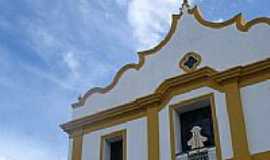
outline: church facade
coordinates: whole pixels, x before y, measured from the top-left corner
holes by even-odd
[[[219,22],[210,22],[204,19],[198,7],[192,7],[184,0],[179,15],[173,15],[170,30],[164,39],[156,46],[149,50],[138,52],[139,60],[138,64],[129,64],[121,68],[109,85],[103,88],[93,88],[81,97],[73,106],[72,120],[62,125],[62,129],[69,134],[69,160],[76,160],[270,160],[270,68],[270,19],[265,17],[256,18],[246,23],[240,13],[227,21]]]

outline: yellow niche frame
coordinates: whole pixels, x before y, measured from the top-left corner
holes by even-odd
[[[118,137],[121,137],[123,142],[123,160],[127,160],[127,133],[126,129],[118,131],[117,131],[110,133],[106,135],[101,136],[100,149],[100,160],[104,160],[104,147],[107,140],[110,139]]]
[[[205,100],[209,100],[210,102],[211,114],[213,122],[214,137],[216,149],[216,152],[217,160],[222,160],[221,149],[219,132],[218,127],[218,123],[216,113],[216,109],[214,93],[209,93],[211,94],[208,94],[182,101],[178,103],[170,105],[169,108],[169,120],[170,126],[169,124],[170,130],[170,135],[171,153],[171,158],[172,160],[176,160],[175,151],[175,136],[174,117],[173,112],[175,111],[176,107],[189,105],[197,102]]]

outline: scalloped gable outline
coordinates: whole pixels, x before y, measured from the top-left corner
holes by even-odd
[[[104,87],[95,87],[87,91],[83,96],[78,98],[78,102],[72,104],[72,107],[75,108],[82,107],[90,96],[97,93],[104,94],[108,92],[113,89],[120,79],[125,72],[130,69],[140,70],[143,66],[145,61],[145,57],[156,53],[166,45],[170,40],[175,32],[177,27],[178,21],[181,17],[183,13],[184,12],[180,12],[180,14],[174,15],[172,15],[172,21],[171,26],[169,31],[163,40],[158,44],[154,47],[148,50],[138,52],[139,61],[136,65],[136,63],[131,63],[126,65],[119,69],[119,70],[114,77],[112,81],[108,86]],[[270,25],[270,18],[266,17],[259,17],[251,20],[247,22],[244,21],[244,18],[241,13],[238,14],[230,19],[227,20],[222,22],[211,22],[204,19],[198,7],[196,6],[192,9],[188,9],[188,13],[194,17],[202,26],[205,26],[209,28],[218,29],[224,28],[231,25],[236,24],[236,27],[239,31],[244,32],[248,32],[250,28],[257,24],[263,23],[266,24]],[[190,7],[186,4],[187,6],[185,7]]]

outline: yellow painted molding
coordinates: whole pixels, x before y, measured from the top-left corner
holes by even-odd
[[[156,53],[166,45],[172,37],[176,30],[178,22],[182,15],[182,13],[181,13],[177,15],[172,15],[172,21],[170,30],[163,40],[156,46],[151,49],[139,52],[138,53],[139,61],[136,65],[135,63],[128,64],[124,66],[117,72],[112,81],[108,86],[104,87],[96,87],[89,90],[81,97],[79,97],[78,102],[72,104],[72,108],[77,108],[83,106],[85,103],[87,98],[96,93],[104,94],[108,92],[113,89],[113,87],[117,84],[119,80],[126,71],[130,69],[140,70],[143,66],[145,61],[145,57]],[[260,24],[265,24],[270,25],[270,18],[266,17],[260,17],[252,20],[248,22],[244,22],[244,19],[241,13],[226,21],[222,22],[211,22],[204,19],[197,6],[196,5],[193,9],[189,9],[189,14],[193,15],[198,22],[203,26],[215,29],[220,29],[226,27],[230,25],[235,24],[238,30],[243,32],[247,32],[249,29],[255,25]],[[187,2],[182,3],[188,7],[189,7],[188,2]]]
[[[268,58],[254,63],[243,66],[238,66],[228,69],[217,74],[213,77],[214,80],[221,84],[227,83],[231,81],[232,80],[237,80],[239,83],[241,87],[242,87],[256,83],[257,83],[264,80],[270,79],[270,58]]]
[[[184,71],[187,72],[191,72],[197,69],[197,68],[200,64],[202,60],[201,56],[198,53],[194,52],[189,52],[187,53],[186,53],[180,61],[179,63],[179,67]],[[184,64],[188,61],[188,60],[191,56],[192,57],[198,61],[190,68]]]
[[[90,116],[71,121],[65,124],[61,125],[62,129],[69,134],[71,134],[78,128],[82,128],[84,133],[86,134],[103,128],[107,128],[112,126],[130,121],[136,119],[146,116],[146,109],[144,108],[136,108],[132,107],[128,108],[117,107],[117,108],[107,111],[101,112],[97,114]]]
[[[156,113],[156,109],[161,110],[173,96],[185,93],[195,89],[207,86],[216,90],[226,93],[228,112],[231,128],[234,156],[233,160],[238,160],[244,158],[245,160],[249,160],[251,156],[248,150],[248,146],[242,109],[239,89],[246,86],[270,79],[270,58],[258,62],[244,66],[239,66],[220,72],[218,72],[208,67],[201,68],[193,72],[188,73],[165,80],[155,91],[154,93],[137,99],[129,103],[119,106],[115,106],[114,108],[75,120],[69,122],[61,125],[62,129],[68,133],[73,140],[72,160],[80,160],[81,156],[83,135],[97,130],[110,127],[115,125],[120,124],[136,119],[144,117],[152,117],[152,122],[148,121],[149,125],[149,131],[153,132],[158,124],[157,117],[153,116],[153,112]],[[257,154],[252,156],[253,159],[264,160],[269,154]],[[155,153],[160,149],[157,145],[156,148],[152,148],[152,153],[150,158],[157,156]],[[154,141],[153,139],[157,139],[157,135],[148,143],[153,145]],[[156,106],[154,109],[151,107]],[[157,143],[158,139],[154,142]],[[149,133],[149,135],[154,133]]]
[[[244,66],[240,66],[236,67],[223,71],[219,72],[209,67],[204,67],[195,71],[177,76],[172,78],[166,79],[154,92],[154,93],[137,99],[131,102],[120,106],[116,106],[111,109],[100,112],[93,115],[88,116],[77,119],[61,125],[61,128],[65,131],[70,134],[76,129],[83,128],[86,133],[103,128],[118,124],[123,123],[127,121],[146,116],[146,108],[154,104],[158,104],[160,109],[166,106],[167,102],[175,95],[182,94],[193,90],[199,88],[204,87],[208,87],[212,88],[221,92],[225,92],[224,86],[232,81],[238,80],[239,84],[239,87],[243,87],[264,81],[270,79],[270,58],[251,64]]]
[[[175,138],[175,134],[174,119],[174,108],[175,107],[171,106],[169,108],[169,119],[170,127],[169,125],[170,129],[170,139],[171,155],[171,160],[176,160],[176,151],[175,147],[176,149]]]
[[[159,111],[157,106],[152,106],[147,108],[147,121],[148,145],[148,160],[159,160],[159,152],[160,154],[159,145]]]
[[[241,13],[238,14],[232,18],[228,20],[221,22],[211,22],[204,19],[198,7],[196,5],[193,9],[189,9],[189,13],[194,16],[197,21],[203,26],[215,29],[219,29],[224,28],[233,24],[235,24],[238,30],[243,32],[247,32],[253,26],[257,24],[261,24],[261,23],[265,24],[270,25],[270,18],[266,17],[262,17],[256,18],[248,22],[245,22],[244,18]]]
[[[82,130],[78,130],[74,131],[71,137],[69,137],[73,139],[72,154],[72,160],[81,160],[82,151],[83,139],[83,134]]]
[[[179,110],[179,107],[184,106],[185,106],[196,103],[197,102],[205,100],[209,100],[211,109],[213,124],[214,133],[214,137],[216,149],[217,160],[222,160],[221,147],[220,142],[220,138],[219,134],[217,117],[216,112],[216,107],[215,103],[214,94],[212,93],[210,94],[208,94],[193,98],[192,99],[184,100],[175,104],[170,105],[169,108],[170,129],[170,136],[171,152],[171,156],[172,160],[176,160],[176,154],[175,156],[176,151],[175,146],[176,148],[175,140],[175,136],[174,117],[174,113],[177,107]]]
[[[270,160],[270,151],[266,151],[268,152],[264,152],[253,154],[252,156],[252,160]]]
[[[123,142],[123,160],[127,160],[127,131],[125,130],[121,130],[119,131],[113,132],[109,134],[105,135],[104,134],[101,138],[100,147],[100,160],[105,160],[104,157],[104,148],[106,141],[114,138],[121,137],[121,138]]]
[[[251,160],[251,156],[249,150],[248,142],[246,133],[246,129],[243,110],[242,104],[241,100],[240,89],[238,81],[232,81],[232,82],[225,84],[226,95],[227,109],[230,125],[231,134],[234,159],[235,160]]]

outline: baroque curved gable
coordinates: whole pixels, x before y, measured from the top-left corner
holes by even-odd
[[[74,108],[79,107],[84,105],[87,98],[96,93],[104,94],[110,91],[118,82],[121,77],[127,70],[131,69],[140,70],[143,66],[145,61],[145,57],[149,55],[154,54],[164,46],[165,46],[168,41],[170,40],[174,33],[176,29],[178,20],[180,17],[180,15],[173,15],[172,18],[172,23],[170,29],[170,30],[163,40],[157,45],[149,50],[141,51],[137,53],[139,61],[137,62],[139,63],[133,63],[127,64],[119,69],[119,70],[114,77],[111,83],[108,85],[104,87],[95,87],[89,90],[81,97],[79,97],[78,102],[73,104],[72,107]]]
[[[241,13],[230,19],[223,22],[210,22],[204,19],[197,6],[191,9],[184,7],[180,14],[172,16],[172,22],[170,30],[163,40],[156,46],[149,50],[138,52],[139,60],[138,64],[127,64],[119,70],[111,83],[105,87],[97,87],[90,90],[85,94],[79,98],[79,102],[73,104],[74,112],[74,117],[77,118],[89,114],[95,113],[123,103],[127,103],[135,98],[152,93],[163,80],[185,73],[177,66],[179,61],[183,55],[190,51],[195,51],[202,55],[203,66],[210,66],[216,69],[224,70],[235,65],[247,64],[254,60],[261,60],[270,56],[269,47],[265,41],[270,35],[270,28],[265,25],[270,25],[270,19],[266,17],[257,18],[245,23]],[[250,52],[238,60],[233,59],[233,54],[245,54],[245,52]],[[228,57],[221,60],[220,56]],[[222,64],[228,61],[228,65]],[[118,97],[121,93],[123,98]],[[232,47],[225,49],[223,47]],[[93,110],[86,108],[91,107]],[[126,86],[122,88],[118,86]],[[155,67],[160,65],[160,68]],[[130,82],[131,79],[134,83]],[[236,35],[234,34],[240,32]]]

